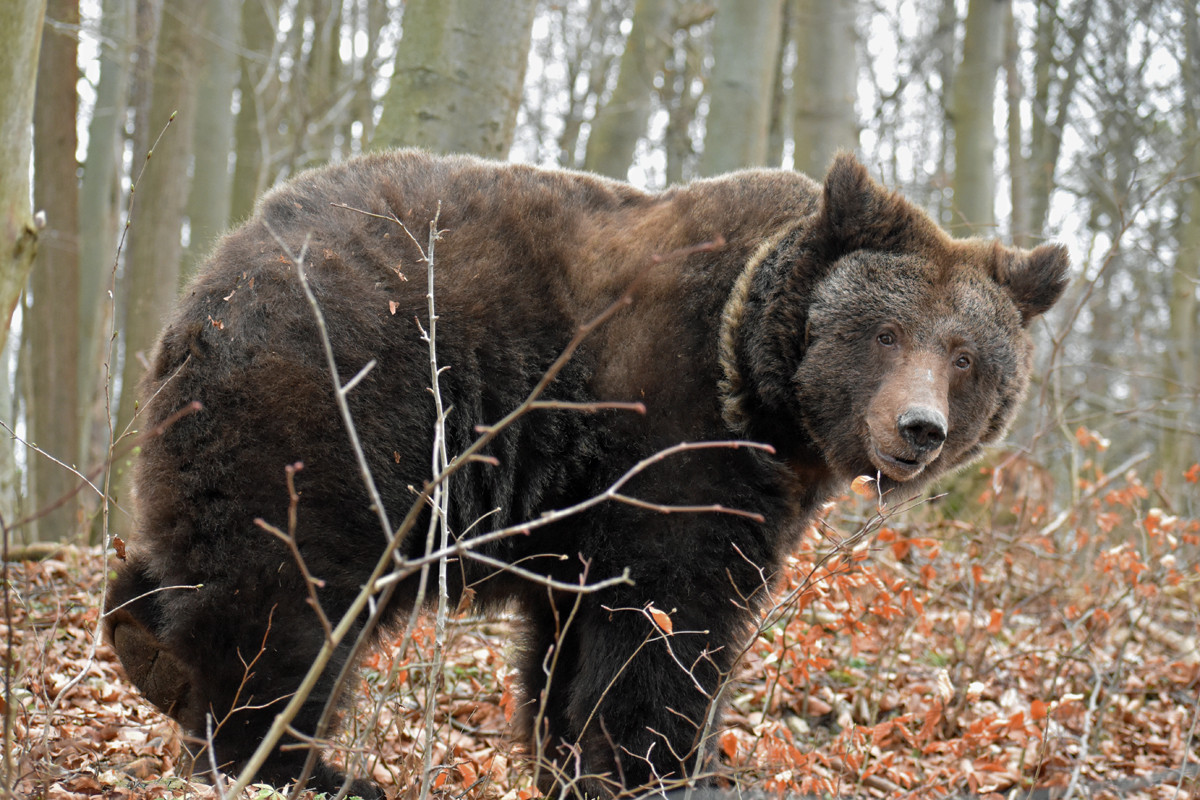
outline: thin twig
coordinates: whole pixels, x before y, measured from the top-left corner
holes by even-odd
[[[438,569],[438,595],[434,626],[435,630],[433,660],[429,667],[429,678],[426,683],[427,699],[425,710],[425,735],[419,800],[427,800],[434,781],[432,760],[434,751],[436,693],[444,681],[446,633],[446,620],[448,612],[447,558],[437,561]],[[440,213],[440,201],[430,226],[427,249],[424,254],[427,280],[428,343],[431,389],[435,407],[435,426],[432,459],[433,475],[442,476],[450,466],[446,442],[446,412],[441,393],[436,341],[438,316],[436,312],[434,283],[435,247],[440,234],[437,223]],[[433,549],[435,525],[440,531],[440,543],[442,550],[447,547],[450,539],[449,524],[450,479],[448,475],[435,489],[426,548],[427,553]],[[422,588],[426,577],[422,572]]]

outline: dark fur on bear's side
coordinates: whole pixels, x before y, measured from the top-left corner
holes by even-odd
[[[851,156],[838,157],[822,186],[795,172],[749,171],[652,194],[594,176],[407,152],[376,155],[303,174],[264,198],[250,221],[226,237],[185,293],[161,340],[141,392],[145,439],[135,472],[137,523],[107,600],[109,636],[135,684],[190,732],[203,737],[206,713],[221,723],[215,737],[216,759],[234,769],[247,759],[321,647],[323,634],[291,554],[254,519],[287,528],[286,466],[300,461],[297,540],[329,618],[343,614],[386,545],[339,415],[316,323],[288,253],[306,253],[305,268],[325,317],[342,382],[377,362],[348,398],[373,475],[393,522],[401,519],[430,473],[434,414],[426,344],[416,321],[426,318],[425,275],[417,245],[389,216],[395,215],[422,241],[435,214],[443,233],[436,250],[437,347],[451,456],[520,403],[577,331],[638,281],[631,303],[593,333],[548,389],[547,400],[644,402],[645,413],[538,409],[519,419],[486,449],[496,463],[473,462],[451,480],[451,529],[466,536],[529,519],[598,494],[640,459],[677,443],[745,438],[773,446],[681,452],[646,470],[623,490],[650,503],[723,505],[761,516],[659,512],[612,501],[558,524],[480,547],[485,554],[570,584],[628,573],[633,581],[577,599],[466,558],[451,565],[452,592],[471,585],[480,606],[514,605],[529,625],[521,660],[527,739],[544,742],[541,752],[591,795],[682,777],[711,749],[699,739],[714,691],[744,642],[773,575],[818,506],[858,474],[880,475],[882,490],[907,493],[972,457],[1003,433],[1026,386],[1031,365],[1027,328],[1062,292],[1068,263],[1061,247],[1019,251],[981,240],[951,240],[921,211],[875,184]],[[346,653],[342,650],[293,725],[312,732]],[[259,774],[279,784],[297,776],[306,753],[277,750]],[[673,615],[670,649],[636,610],[651,604]],[[414,602],[416,579],[409,579],[383,614],[393,620]],[[342,776],[322,763],[313,779],[319,789],[335,790]],[[425,552],[424,524],[401,547],[408,558]],[[172,418],[195,400],[201,410]]]

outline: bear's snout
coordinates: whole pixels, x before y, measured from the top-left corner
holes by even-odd
[[[870,460],[881,473],[898,482],[911,481],[939,456],[948,435],[948,378],[942,358],[934,353],[917,351],[906,355],[880,387],[872,399],[867,413],[868,451]]]

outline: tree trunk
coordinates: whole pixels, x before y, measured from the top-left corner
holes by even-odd
[[[796,41],[797,57],[793,86],[794,107],[793,128],[795,169],[816,177],[823,175],[839,148],[858,149],[858,121],[855,108],[858,70],[855,27],[856,3],[842,0],[793,0],[794,18],[792,25]]]
[[[580,152],[579,144],[589,108],[596,104],[603,93],[606,82],[617,56],[607,44],[619,34],[620,6],[600,0],[590,0],[582,18],[578,20],[565,3],[555,11],[560,40],[570,43],[565,83],[567,105],[562,115],[563,125],[557,142],[559,166],[575,168],[581,165],[586,156],[586,151]],[[579,30],[574,39],[570,38],[570,30]]]
[[[156,336],[178,292],[182,248],[181,229],[188,186],[188,168],[192,153],[197,82],[194,78],[203,66],[204,5],[187,0],[166,0],[163,5],[148,123],[153,137],[159,137],[136,188],[123,284],[126,307],[121,392],[116,432],[120,436],[134,420],[136,388],[150,357]],[[141,153],[135,153],[135,175],[140,166]]]
[[[952,117],[955,146],[954,213],[950,228],[984,234],[994,233],[995,220],[994,203],[996,181],[994,159],[996,137],[993,121],[997,74],[1001,65],[1004,23],[1011,0],[970,0],[965,27],[963,53],[954,82]]]
[[[781,39],[783,0],[720,0],[713,34],[713,69],[710,81],[710,100],[706,126],[705,143],[699,167],[701,175],[714,175],[745,167],[763,165],[766,161],[774,66]]]
[[[398,48],[393,76],[383,103],[383,113],[371,144],[372,150],[414,145],[442,153],[469,153],[504,159],[511,146],[529,52],[536,0],[514,0],[502,4],[489,0],[407,0],[403,20],[403,37]]]
[[[777,168],[782,166],[789,126],[787,116],[793,106],[789,99],[787,88],[787,66],[789,45],[796,35],[796,14],[794,10],[796,3],[789,0],[785,0],[779,35],[780,42],[776,52],[772,83],[770,109],[768,122],[766,167]]]
[[[127,0],[104,0],[101,19],[100,75],[95,106],[88,128],[88,145],[80,189],[80,241],[88,244],[80,249],[79,342],[80,364],[79,375],[80,407],[83,413],[81,459],[84,464],[96,463],[104,448],[91,446],[92,433],[99,417],[92,410],[103,385],[100,365],[105,361],[111,323],[111,299],[108,292],[115,277],[114,267],[118,242],[127,103],[130,84],[130,53],[135,31],[133,8]]]
[[[382,32],[387,21],[388,8],[387,4],[370,0],[365,0],[359,8],[360,19],[359,28],[367,37],[366,51],[359,62],[361,66],[350,115],[352,120],[361,126],[352,146],[357,153],[366,149],[374,133],[374,111],[376,104],[370,93],[370,88],[374,83],[377,75],[376,62]]]
[[[1011,209],[1010,234],[1015,244],[1028,247],[1033,245],[1033,232],[1030,227],[1027,169],[1029,165],[1023,154],[1024,132],[1022,105],[1024,95],[1020,67],[1020,49],[1017,23],[1011,5],[1005,19],[1005,60],[1008,153]]]
[[[1180,65],[1184,92],[1184,130],[1191,134],[1191,142],[1181,171],[1185,177],[1182,184],[1177,229],[1177,249],[1170,289],[1170,339],[1168,343],[1168,368],[1176,398],[1173,425],[1177,430],[1167,432],[1162,467],[1173,487],[1182,488],[1182,474],[1197,458],[1200,447],[1200,371],[1196,350],[1198,295],[1200,289],[1200,133],[1200,25],[1195,5],[1189,3],[1184,13],[1184,57]]]
[[[953,91],[956,65],[955,61],[959,24],[956,0],[941,0],[937,25],[931,44],[936,56],[936,72],[940,85],[936,97],[943,112],[940,116],[940,135],[937,145],[937,172],[934,182],[943,187],[950,186],[952,141],[952,126],[949,112],[953,105]],[[936,209],[938,221],[943,225],[949,225],[952,220],[951,208],[947,190],[938,190],[935,195],[937,199]]]
[[[622,179],[627,179],[639,139],[646,134],[656,77],[661,70],[666,56],[665,44],[670,27],[672,11],[672,0],[636,0],[632,23],[618,67],[617,81],[607,102],[595,114],[587,143],[584,168],[600,174]]]
[[[32,120],[36,74],[46,0],[24,0],[0,5],[0,96],[5,100],[0,105],[0,163],[6,166],[0,170],[0,254],[0,342],[1,349],[6,341],[12,315],[33,263],[38,238],[29,201],[29,170],[31,143],[28,131]]]
[[[1061,149],[1063,131],[1068,122],[1077,83],[1080,77],[1085,38],[1092,24],[1094,0],[1083,0],[1075,24],[1065,32],[1069,48],[1061,59],[1055,57],[1055,49],[1059,44],[1061,27],[1057,10],[1052,3],[1039,3],[1034,73],[1035,81],[1030,130],[1031,161],[1026,170],[1029,180],[1029,230],[1036,234],[1043,230],[1047,222],[1051,195],[1055,187],[1057,166]]]
[[[276,20],[268,15],[265,3],[255,0],[241,4],[241,34],[242,50],[238,88],[240,103],[235,125],[236,155],[228,223],[232,224],[247,219],[266,184],[266,156],[268,144],[261,86],[269,67],[267,63],[272,54],[276,36],[275,27]]]
[[[49,0],[46,13],[57,25],[44,27],[38,68],[34,117],[34,205],[46,215],[47,225],[41,236],[38,255],[30,280],[31,301],[24,335],[29,337],[31,376],[29,412],[31,439],[41,450],[68,465],[78,465],[80,441],[78,376],[79,340],[77,305],[80,291],[79,234],[79,190],[76,172],[77,40],[73,32],[79,25],[79,0]],[[50,509],[76,486],[76,476],[44,455],[30,454],[33,509],[46,512],[35,521],[31,540],[63,540],[72,538],[79,526],[77,498]]]
[[[299,163],[305,168],[328,162],[332,156],[336,141],[338,122],[333,110],[340,100],[337,96],[341,82],[341,61],[338,56],[341,37],[342,0],[335,3],[331,0],[314,0],[312,18],[314,32],[305,72],[301,105],[304,110],[304,117],[297,126],[301,143]]]
[[[673,57],[668,65],[666,77],[669,82],[664,88],[664,100],[667,107],[668,117],[664,140],[666,163],[665,179],[668,185],[683,183],[688,176],[685,171],[694,161],[695,153],[692,128],[705,92],[704,64],[706,56],[705,40],[698,35],[690,35],[676,47]]]
[[[200,74],[194,123],[195,152],[193,174],[187,205],[190,237],[181,279],[186,280],[210,251],[216,238],[226,229],[230,213],[232,180],[228,156],[233,147],[233,126],[232,97],[236,79],[236,50],[239,34],[238,4],[231,0],[208,0],[209,10],[206,31],[208,57]]]

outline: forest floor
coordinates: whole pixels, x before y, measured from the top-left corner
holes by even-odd
[[[939,500],[896,515],[867,499],[848,497],[804,539],[729,692],[730,710],[715,733],[721,784],[769,793],[854,797],[1200,797],[1200,521],[1186,513],[1200,506],[1194,481],[1186,498],[1170,498],[1132,473],[1106,476],[1097,470],[1079,485],[1075,504],[1055,516],[1037,505],[1037,491],[1025,484],[1019,503],[984,479],[970,518]],[[47,560],[8,563],[3,618],[9,770],[16,796],[42,798],[209,798],[223,794],[209,784],[185,781],[184,743],[174,723],[154,711],[128,684],[109,647],[95,642],[105,567],[97,548],[65,548]],[[535,798],[528,762],[509,738],[513,672],[507,667],[516,621],[452,618],[441,683],[427,678],[434,634],[430,620],[420,622],[408,648],[385,649],[369,657],[362,674],[358,709],[342,735],[342,752],[366,753],[363,769],[400,798],[420,773],[428,690],[434,690],[433,797],[520,800]],[[251,787],[248,797],[273,797],[267,787]],[[655,615],[653,622],[669,634],[670,622]]]

